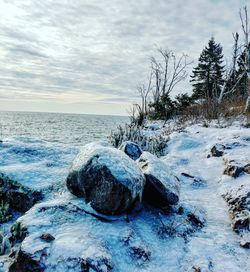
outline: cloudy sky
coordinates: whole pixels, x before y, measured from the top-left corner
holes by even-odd
[[[129,105],[137,100],[136,86],[146,80],[149,67],[149,58],[158,47],[173,49],[177,53],[186,52],[192,60],[196,60],[204,46],[212,35],[223,45],[225,55],[229,57],[232,44],[232,32],[240,31],[240,25],[238,13],[240,7],[246,5],[247,1],[243,0],[115,0],[41,0],[0,0],[0,110],[11,110],[85,113],[108,114],[126,114],[126,109]],[[183,91],[184,87],[176,88],[176,92],[189,91],[190,87],[188,83]]]

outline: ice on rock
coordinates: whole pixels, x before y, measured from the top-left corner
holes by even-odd
[[[155,156],[147,152],[143,152],[141,156],[137,162],[144,174],[146,178],[146,182],[143,195],[144,201],[148,202],[153,205],[158,206],[170,205],[177,204],[179,200],[179,184],[176,178],[170,174],[170,170],[168,169],[166,164]]]
[[[73,163],[66,181],[67,186],[70,192],[79,197],[83,197],[96,211],[106,214],[117,214],[125,212],[133,206],[136,202],[141,200],[144,183],[144,177],[138,166],[125,154],[123,152],[112,147],[103,146],[96,144],[89,144],[84,146],[75,159]]]

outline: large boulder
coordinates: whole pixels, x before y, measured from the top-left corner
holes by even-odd
[[[139,166],[144,174],[146,178],[146,182],[143,195],[143,200],[148,203],[152,205],[160,207],[177,204],[179,200],[179,184],[175,177],[170,174],[167,168],[166,164],[156,157],[148,152],[143,152],[143,153],[137,162]]]
[[[79,197],[83,197],[96,211],[106,214],[119,214],[128,211],[136,202],[141,200],[144,183],[144,177],[139,168],[128,156],[121,151],[111,147],[103,146],[96,144],[87,144],[80,152],[75,159],[72,166],[69,174],[66,180],[67,187],[71,193]]]
[[[134,143],[130,141],[125,141],[127,142],[123,142],[119,148],[121,150],[131,158],[131,159],[136,160],[141,156],[142,152],[141,148],[135,143]]]

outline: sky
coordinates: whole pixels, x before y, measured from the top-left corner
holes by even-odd
[[[139,84],[146,82],[150,66],[149,58],[156,53],[157,48],[171,49],[177,54],[186,53],[195,64],[202,50],[212,35],[223,46],[225,57],[229,59],[232,48],[232,32],[240,31],[239,9],[248,3],[244,0],[112,0],[66,0],[0,0],[0,110],[20,111],[59,112],[96,114],[127,115],[127,110],[131,104],[137,102],[139,98],[136,89]],[[190,92],[191,88],[188,80],[175,89],[174,94],[182,92]]]

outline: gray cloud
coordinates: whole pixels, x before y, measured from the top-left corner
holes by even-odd
[[[148,60],[157,47],[169,48],[178,53],[186,52],[192,59],[196,60],[205,44],[212,35],[224,46],[225,55],[229,56],[232,44],[231,32],[241,30],[238,15],[239,8],[246,4],[246,1],[223,0],[219,1],[211,0],[167,0],[152,0],[126,1],[118,0],[106,1],[93,0],[89,2],[85,1],[47,0],[42,1],[24,0],[14,0],[8,1],[0,0],[0,96],[7,98],[19,99],[23,92],[25,99],[55,99],[56,95],[67,94],[82,97],[83,94],[90,95],[101,103],[130,102],[137,99],[136,88],[137,84],[146,80],[149,65]],[[176,91],[187,91],[191,88],[187,84],[179,87]]]

